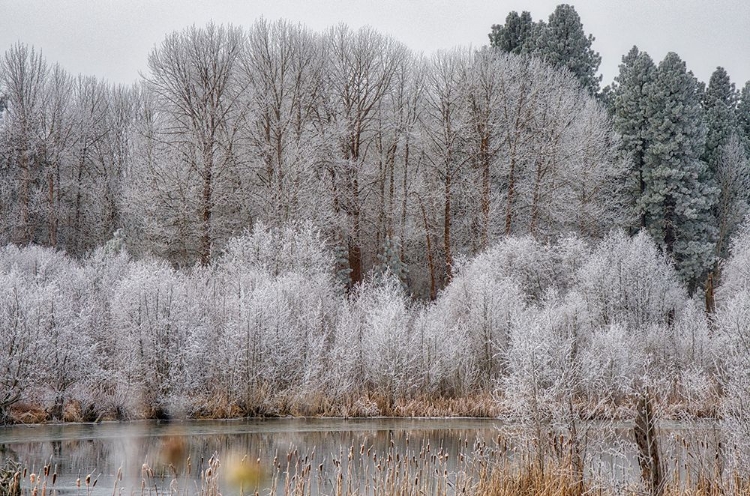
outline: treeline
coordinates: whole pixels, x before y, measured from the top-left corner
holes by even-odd
[[[320,34],[290,23],[260,21],[248,29],[210,25],[171,34],[151,52],[143,82],[133,87],[114,86],[90,77],[72,77],[28,46],[18,44],[6,52],[0,65],[0,85],[8,100],[1,131],[0,242],[51,246],[82,257],[120,232],[132,256],[157,255],[177,266],[207,265],[224,249],[228,240],[259,222],[279,227],[288,222],[312,222],[335,247],[339,278],[352,288],[371,270],[390,266],[415,295],[431,299],[451,280],[455,259],[478,254],[505,236],[530,234],[542,241],[552,241],[573,231],[585,239],[599,239],[614,226],[627,225],[633,216],[623,190],[624,170],[616,152],[617,138],[605,109],[567,72],[557,70],[538,59],[488,50],[456,50],[425,57],[413,54],[401,44],[368,28],[353,31],[342,25]]]
[[[597,97],[609,110],[618,139],[615,147],[628,177],[625,194],[635,218],[625,222],[631,231],[645,230],[650,233],[661,250],[670,255],[691,292],[705,287],[710,301],[713,286],[720,275],[720,261],[726,259],[729,240],[747,214],[750,188],[750,81],[739,93],[724,68],[718,67],[707,84],[697,80],[677,54],[669,53],[658,65],[644,52],[635,47],[623,57],[619,73],[613,84],[599,91],[599,80],[596,76],[601,58],[591,47],[594,37],[585,34],[578,14],[571,5],[559,5],[546,22],[533,20],[529,12],[510,12],[504,25],[493,25],[489,36],[491,45],[500,51],[538,58],[561,70],[569,70],[584,88]]]
[[[505,25],[492,26],[491,47],[476,51],[458,49],[425,57],[368,28],[353,31],[342,25],[320,34],[289,23],[259,21],[248,29],[210,25],[172,33],[150,53],[142,82],[132,87],[115,86],[91,77],[74,77],[30,47],[18,43],[2,55],[0,85],[5,107],[0,132],[0,242],[52,246],[77,257],[90,253],[119,232],[133,257],[156,255],[177,266],[207,265],[231,239],[259,222],[272,226],[311,221],[336,248],[337,275],[351,290],[372,270],[392,269],[415,296],[433,299],[451,279],[456,258],[476,256],[505,236],[528,234],[549,243],[571,233],[593,241],[614,228],[649,231],[692,290],[713,285],[730,237],[747,211],[750,86],[739,95],[721,68],[706,86],[698,82],[674,53],[657,66],[636,48],[625,57],[617,81],[600,92],[597,71],[600,60],[573,7],[561,4],[546,22],[533,22],[529,14],[510,13]]]

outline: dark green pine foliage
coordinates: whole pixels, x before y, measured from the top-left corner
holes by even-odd
[[[579,16],[574,7],[566,4],[557,6],[554,12],[550,15],[548,24],[542,26],[533,53],[555,67],[566,67],[574,74],[581,84],[585,88],[592,94],[596,94],[599,90],[599,84],[602,77],[596,75],[602,58],[599,54],[590,47],[595,39],[592,35],[586,35]]]
[[[641,199],[641,207],[645,214],[646,227],[660,247],[673,258],[678,271],[693,292],[713,264],[714,241],[716,234],[712,211],[717,195],[716,189],[705,182],[708,172],[707,165],[701,159],[705,144],[706,131],[703,122],[700,85],[692,73],[687,72],[685,64],[676,53],[669,53],[656,69],[654,83],[648,85],[645,97],[648,105],[649,124],[645,139],[649,142],[645,152],[644,169],[645,193]]]
[[[494,47],[506,52],[517,54],[526,53],[533,48],[533,35],[536,30],[531,15],[528,11],[524,11],[519,15],[517,11],[512,11],[507,15],[505,25],[500,25],[496,24],[492,26],[492,30],[489,35],[490,41],[490,46]]]
[[[738,96],[735,86],[730,80],[729,76],[724,68],[718,67],[711,77],[703,98],[703,103],[707,133],[703,160],[708,164],[711,175],[715,174],[722,152],[722,148],[729,140],[732,135],[737,132],[738,125],[736,111]]]
[[[408,271],[407,265],[402,261],[400,256],[401,248],[400,238],[397,236],[393,237],[387,236],[384,243],[382,251],[378,256],[379,265],[376,268],[376,275],[383,277],[389,274],[394,277],[399,281],[402,288],[406,291],[408,287],[407,283]]]
[[[621,135],[620,151],[630,165],[629,186],[637,221],[637,227],[642,228],[646,226],[646,216],[643,207],[643,197],[646,191],[645,173],[646,169],[645,158],[650,136],[649,123],[650,114],[653,110],[646,97],[649,85],[653,84],[656,72],[656,67],[651,57],[634,46],[622,59],[619,75],[615,79],[615,84],[611,97],[614,128]]]
[[[747,154],[750,155],[750,80],[744,86],[741,91],[739,102],[736,110],[737,114],[736,116],[741,136],[745,144]]]

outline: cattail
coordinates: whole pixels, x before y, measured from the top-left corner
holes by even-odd
[[[76,481],[76,487],[80,488],[81,484],[80,478],[77,478]]]
[[[87,486],[90,484],[91,480],[91,474],[88,474],[85,479],[85,482]]]
[[[44,465],[44,476],[47,477],[49,476],[50,465]]]
[[[29,477],[30,478],[30,482],[32,485],[35,484],[36,480],[36,475],[35,473],[31,473]]]
[[[54,486],[56,482],[57,476],[57,472],[55,471],[52,476],[52,485]]]

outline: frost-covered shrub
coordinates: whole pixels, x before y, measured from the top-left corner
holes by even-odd
[[[508,278],[516,281],[522,293],[532,299],[539,299],[551,287],[558,283],[558,275],[553,248],[538,241],[529,235],[522,237],[509,237],[504,239],[459,268],[458,275],[462,281],[476,279],[479,275],[487,274],[496,280]],[[451,284],[445,291],[450,292]]]
[[[296,273],[307,277],[333,273],[335,259],[320,235],[309,223],[301,226],[290,224],[280,227],[268,228],[259,222],[250,233],[230,239],[217,265],[224,266],[231,264],[236,269],[263,271],[273,276],[277,276],[289,273]]]
[[[717,303],[731,299],[744,290],[750,290],[750,219],[748,219],[732,241],[730,251],[731,255],[729,259],[723,264],[721,272],[721,285],[717,291]]]
[[[329,251],[316,233],[309,226],[300,230],[290,227],[267,230],[261,226],[249,234],[230,241],[225,253],[214,265],[214,272],[207,276],[209,281],[217,278],[221,285],[217,290],[221,295],[222,329],[230,375],[224,378],[230,391],[249,401],[258,395],[259,391],[309,390],[325,371],[325,352],[330,336],[337,297],[332,275],[333,260]]]
[[[112,327],[118,334],[119,389],[118,394],[122,401],[118,408],[135,415],[145,413],[132,409],[141,407],[159,414],[169,412],[172,396],[180,391],[185,363],[182,351],[187,342],[187,331],[182,322],[184,314],[183,276],[163,262],[136,262],[124,279],[120,281],[113,296],[112,311]]]
[[[641,338],[640,334],[634,333],[622,324],[613,324],[604,327],[592,335],[589,345],[581,353],[582,373],[582,382],[588,397],[609,403],[619,401],[637,391],[638,380],[643,377],[647,364],[647,357],[642,347],[638,343]]]
[[[647,233],[642,232],[630,239],[620,232],[613,232],[601,242],[579,272],[577,288],[585,301],[593,325],[606,326],[620,322],[634,329],[654,324],[664,324],[674,320],[676,312],[682,309],[686,301],[686,294],[671,263],[661,254]]]
[[[0,329],[0,370],[4,370],[0,395],[0,411],[21,398],[45,406],[54,418],[62,419],[64,403],[73,399],[90,403],[89,394],[90,378],[97,373],[95,337],[90,323],[92,315],[85,276],[79,264],[63,254],[52,249],[33,246],[22,249],[14,246],[7,246],[0,253]]]
[[[714,325],[724,344],[724,361],[725,373],[721,376],[725,392],[724,401],[722,407],[732,442],[737,447],[738,463],[740,468],[750,463],[750,416],[747,407],[750,400],[750,229],[746,223],[732,243],[731,256],[723,268],[722,285],[717,291],[717,309],[714,319]]]

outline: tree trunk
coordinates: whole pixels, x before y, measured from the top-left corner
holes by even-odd
[[[212,245],[211,228],[212,206],[212,165],[213,159],[211,150],[207,150],[204,154],[203,186],[201,207],[202,227],[200,250],[200,262],[202,266],[206,266],[210,263]]]
[[[451,226],[452,222],[451,213],[451,198],[452,194],[451,187],[451,175],[450,171],[447,171],[445,179],[444,200],[444,237],[445,267],[445,279],[444,284],[447,285],[451,280],[453,275],[452,270],[453,261],[451,247]]]

